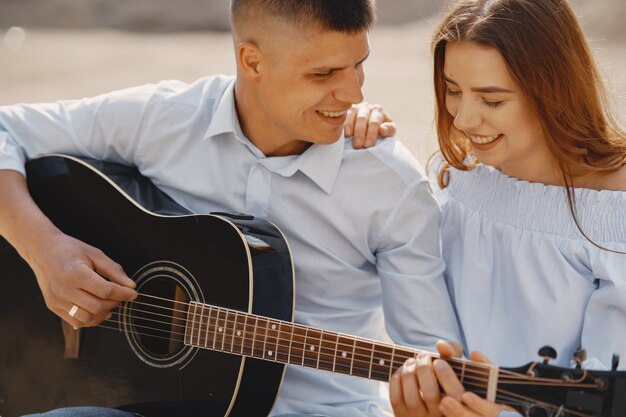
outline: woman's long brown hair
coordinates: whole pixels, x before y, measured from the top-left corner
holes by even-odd
[[[586,174],[611,173],[626,165],[626,135],[610,111],[606,91],[580,24],[566,0],[459,0],[434,31],[432,43],[434,58],[434,79],[436,103],[436,122],[440,151],[449,165],[461,170],[471,170],[478,162],[471,160],[471,148],[465,135],[453,126],[453,116],[446,110],[446,86],[444,78],[445,49],[448,41],[470,41],[493,47],[501,54],[511,75],[520,87],[541,123],[548,147],[560,170],[567,193],[571,213],[580,232],[592,243],[581,228],[576,217],[572,178]],[[440,171],[439,180],[441,187],[445,186],[445,169]]]

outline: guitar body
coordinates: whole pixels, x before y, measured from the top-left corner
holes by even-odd
[[[103,165],[60,156],[49,156],[29,162],[27,166],[29,188],[35,201],[61,230],[102,250],[122,267],[137,283],[138,291],[149,295],[159,303],[144,307],[139,303],[120,307],[105,326],[81,330],[78,358],[63,358],[66,344],[60,320],[46,308],[35,278],[29,268],[4,240],[0,245],[0,332],[0,417],[10,417],[66,406],[92,405],[121,408],[147,416],[265,416],[270,411],[284,375],[284,365],[200,349],[183,344],[184,330],[176,323],[188,302],[195,301],[289,321],[293,320],[294,278],[289,248],[280,231],[270,223],[244,215],[191,215],[132,169],[115,165]],[[156,321],[147,317],[166,317]]]

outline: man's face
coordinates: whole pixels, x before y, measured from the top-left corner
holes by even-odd
[[[297,30],[293,29],[274,38],[271,44],[259,45],[264,57],[259,73],[258,90],[259,116],[257,121],[265,126],[264,140],[270,140],[277,151],[275,155],[300,153],[312,143],[319,144],[332,144],[340,138],[347,111],[351,106],[364,100],[361,89],[364,81],[363,62],[369,54],[369,46],[367,30],[353,35],[311,28]]]

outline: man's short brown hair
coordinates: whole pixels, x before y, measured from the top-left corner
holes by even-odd
[[[351,34],[357,33],[371,28],[375,21],[375,0],[231,0],[231,17],[233,25],[240,25],[245,24],[245,20],[260,15],[268,15],[280,17],[298,26],[316,24],[324,30],[329,30]]]

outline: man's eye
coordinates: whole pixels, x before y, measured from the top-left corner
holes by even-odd
[[[331,72],[326,72],[322,73],[315,73],[314,75],[319,78],[324,78],[328,77],[333,73]]]

